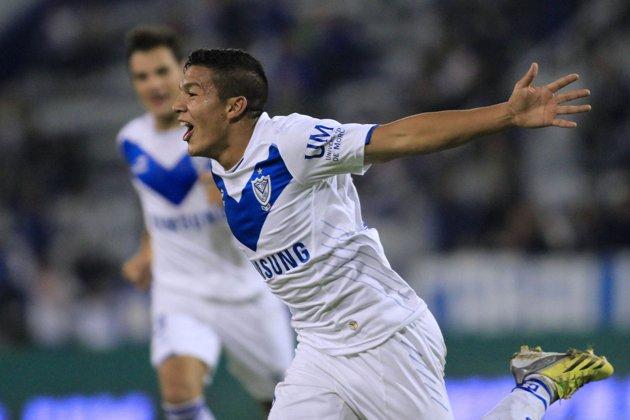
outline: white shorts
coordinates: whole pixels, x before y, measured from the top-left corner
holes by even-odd
[[[289,315],[284,305],[267,291],[248,301],[235,303],[210,300],[172,290],[162,286],[152,289],[152,320],[153,326],[151,348],[151,361],[154,367],[158,367],[169,357],[176,355],[194,356],[204,362],[212,371],[216,370],[221,348],[225,349],[228,362],[228,369],[253,397],[261,401],[270,401],[273,397],[275,385],[283,378],[293,356],[294,344],[293,334],[289,322]]]
[[[276,387],[275,401],[269,416],[269,420],[330,420],[383,419],[400,420],[405,419],[426,419],[437,420],[453,418],[444,382],[444,372],[446,349],[441,332],[432,314],[428,311],[422,317],[402,329],[381,345],[363,352],[346,356],[330,356],[302,343],[298,345],[295,358],[287,372],[285,380]]]

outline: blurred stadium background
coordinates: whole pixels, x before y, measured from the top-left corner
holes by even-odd
[[[577,130],[510,131],[450,152],[383,164],[357,179],[367,223],[379,229],[392,265],[418,290],[440,321],[448,346],[447,376],[453,406],[459,419],[477,418],[512,388],[506,361],[521,343],[540,344],[552,350],[592,345],[611,359],[617,370],[614,379],[588,386],[569,402],[550,409],[548,419],[630,419],[630,114],[630,3],[624,0],[421,0],[417,1],[199,0],[3,0],[0,5],[0,276],[0,419],[149,419],[157,416],[157,389],[148,358],[148,299],[122,282],[118,265],[137,248],[141,222],[137,202],[114,142],[115,133],[126,121],[142,112],[127,77],[123,43],[124,33],[138,23],[165,23],[181,31],[190,47],[238,47],[247,49],[264,62],[271,85],[269,108],[271,115],[298,112],[350,122],[385,122],[408,114],[447,108],[472,107],[505,100],[517,79],[534,59],[540,63],[539,84],[571,72],[582,74],[578,86],[591,88],[593,112],[579,117]],[[257,408],[222,368],[207,396],[219,419],[260,419]]]

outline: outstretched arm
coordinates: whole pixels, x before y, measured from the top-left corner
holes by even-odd
[[[467,110],[459,110],[424,113],[404,118],[378,127],[374,130],[370,143],[365,148],[365,163],[381,162],[400,157],[433,152],[459,146],[476,137],[498,132],[514,127],[534,128],[552,126],[567,128],[575,127],[577,123],[560,118],[564,115],[591,111],[591,105],[563,105],[565,102],[588,96],[591,92],[586,89],[571,90],[564,93],[557,93],[560,89],[578,80],[578,74],[570,74],[541,87],[533,86],[532,83],[538,72],[538,65],[533,63],[525,75],[516,83],[512,94],[507,102],[486,107]]]

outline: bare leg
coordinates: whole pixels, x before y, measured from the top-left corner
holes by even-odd
[[[208,367],[199,359],[189,356],[172,356],[159,366],[158,374],[165,416],[168,420],[199,420],[214,419],[210,411],[206,406],[203,397],[204,379],[208,372]]]

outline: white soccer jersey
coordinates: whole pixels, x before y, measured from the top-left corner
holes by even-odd
[[[183,128],[161,131],[155,130],[155,120],[152,115],[146,114],[125,125],[116,138],[133,175],[133,183],[140,197],[146,228],[150,235],[152,248],[152,270],[154,286],[162,284],[182,291],[224,301],[239,301],[251,298],[264,290],[258,276],[239,250],[235,247],[225,220],[223,210],[209,203],[205,188],[198,180],[199,171],[210,170],[210,160],[202,158],[191,158],[187,153],[187,145],[182,140]]]
[[[362,174],[368,169],[364,165],[364,148],[375,125],[341,124],[332,120],[321,120],[298,114],[271,118],[265,113],[260,117],[241,161],[232,169],[226,170],[216,161],[211,162],[214,178],[222,193],[229,226],[240,245],[273,292],[288,305],[292,313],[292,324],[298,333],[298,339],[332,355],[350,354],[378,345],[403,326],[418,318],[426,308],[425,304],[399,275],[392,270],[385,256],[376,230],[365,227],[361,216],[359,199],[349,173]]]

